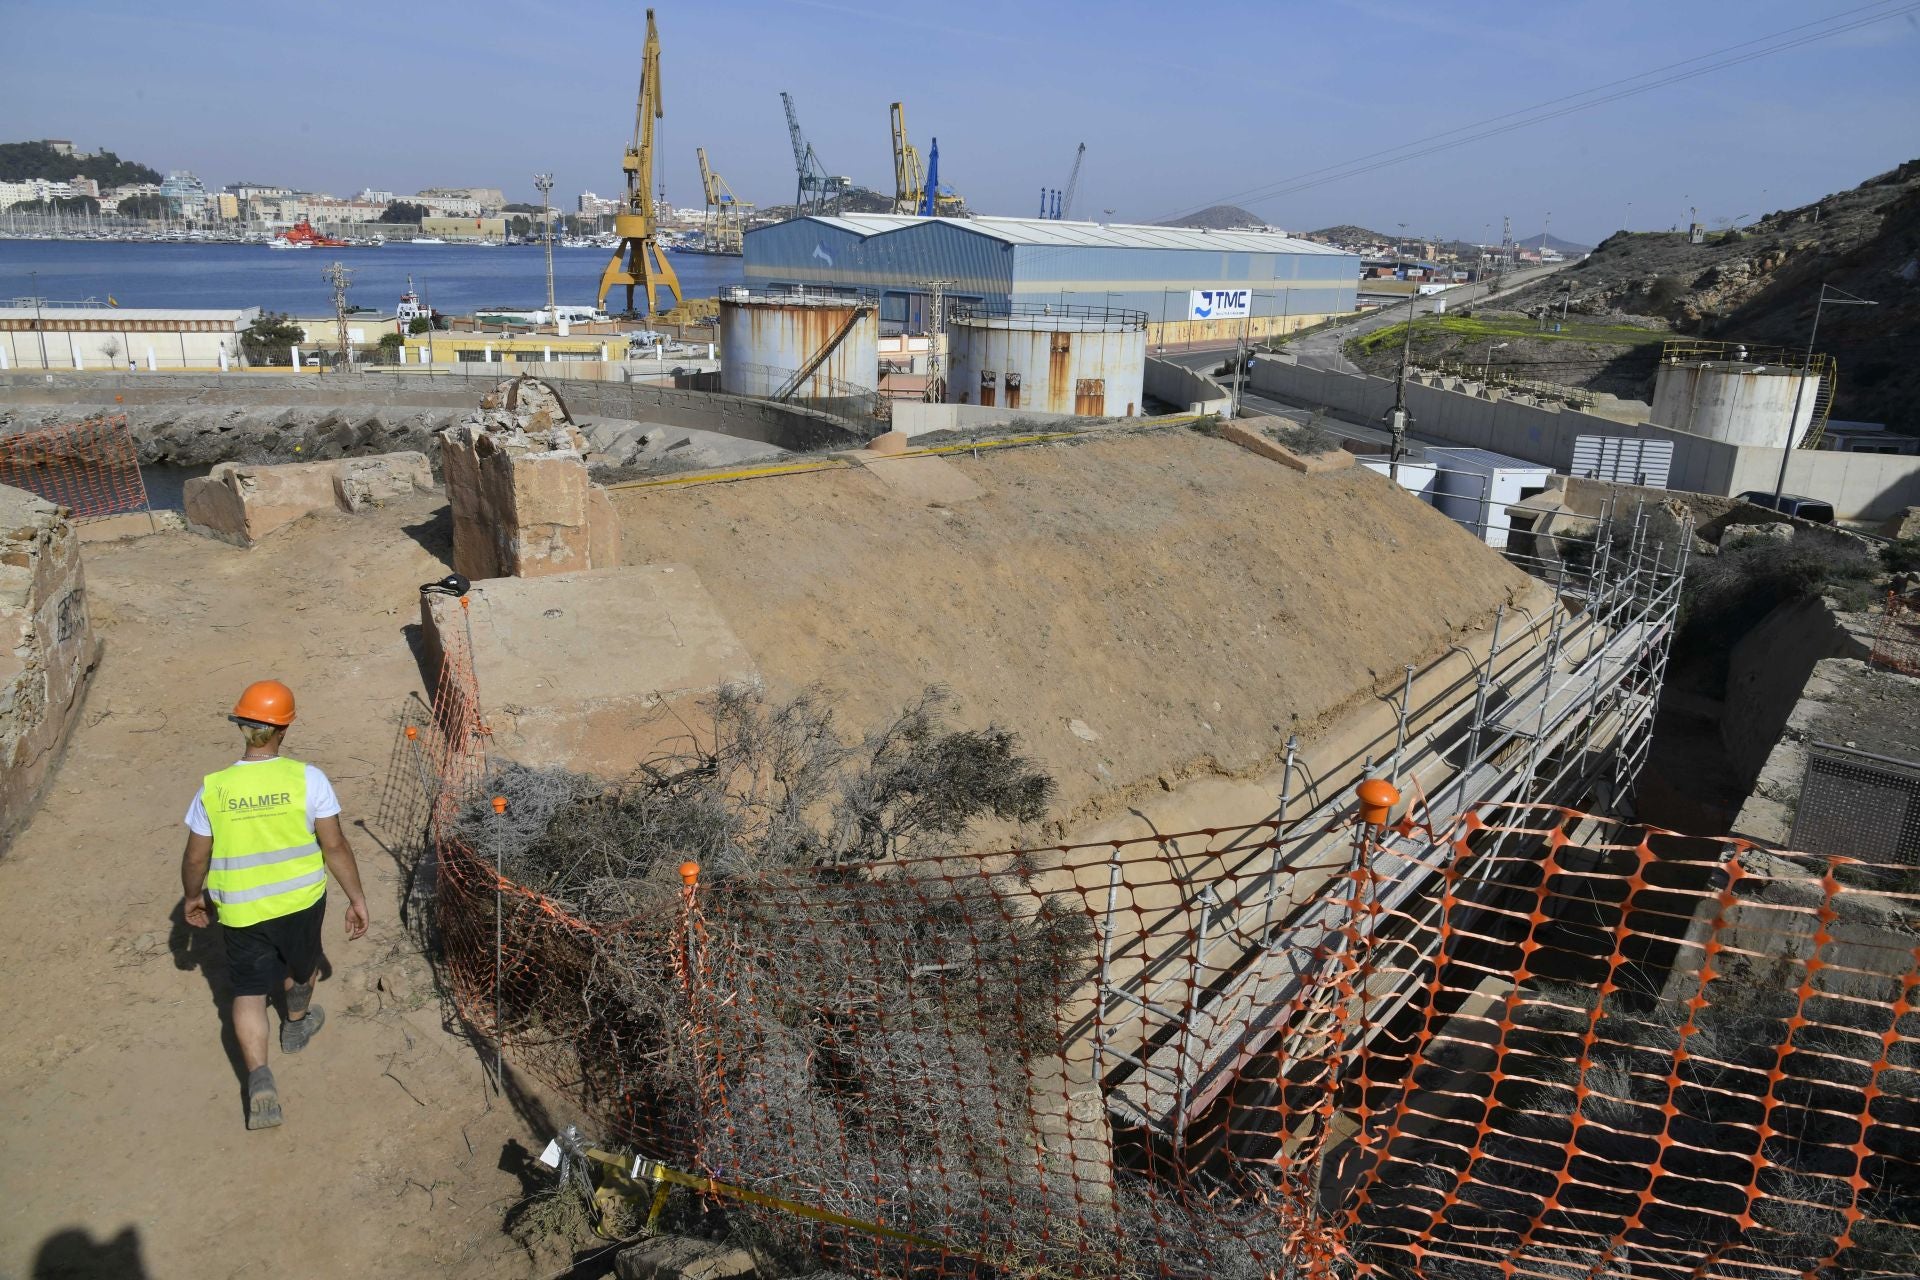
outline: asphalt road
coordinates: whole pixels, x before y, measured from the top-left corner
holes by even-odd
[[[1404,302],[1356,314],[1351,319],[1290,343],[1287,348],[1303,365],[1346,372],[1360,372],[1346,357],[1342,348],[1348,340],[1404,320],[1408,312]],[[1459,286],[1436,295],[1418,298],[1413,305],[1416,315],[1431,315],[1442,300],[1449,311],[1487,296],[1486,282]],[[1217,367],[1223,350],[1232,350],[1234,343],[1207,349],[1167,353],[1160,357],[1193,368]],[[1571,264],[1563,263],[1511,272],[1506,278],[1506,292],[1511,292]]]

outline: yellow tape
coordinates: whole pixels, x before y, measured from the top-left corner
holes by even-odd
[[[659,487],[671,487],[749,479],[770,476],[849,468],[854,464],[843,459],[829,458],[796,463],[776,464],[718,472],[699,472],[653,479],[617,482],[604,487],[610,490],[639,489]]]
[[[649,1202],[648,1228],[654,1225],[664,1207],[664,1190],[669,1185],[679,1185],[706,1195],[724,1197],[875,1235],[887,1237],[920,1247],[987,1262],[983,1257],[930,1238],[705,1177],[680,1171],[660,1162],[637,1156],[629,1164],[625,1158],[596,1148],[586,1148],[585,1156],[611,1172],[604,1189],[632,1202]]]

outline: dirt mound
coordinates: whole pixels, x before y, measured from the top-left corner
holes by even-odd
[[[691,564],[776,692],[820,681],[842,694],[855,721],[883,716],[929,683],[951,687],[968,722],[995,721],[1013,729],[1061,783],[1057,819],[1080,820],[1122,803],[1129,792],[1205,773],[1248,774],[1271,764],[1291,730],[1305,737],[1341,707],[1399,683],[1404,664],[1432,656],[1528,581],[1444,517],[1362,469],[1306,477],[1219,440],[1180,430],[1110,436],[730,484],[614,491],[627,544]]]

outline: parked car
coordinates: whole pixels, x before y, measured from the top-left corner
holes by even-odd
[[[1764,491],[1747,491],[1738,495],[1738,500],[1788,515],[1818,523],[1831,524],[1835,522],[1835,513],[1830,503],[1807,496],[1783,493],[1776,499],[1772,493]]]

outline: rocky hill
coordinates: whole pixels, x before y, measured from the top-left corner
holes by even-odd
[[[1192,214],[1162,222],[1154,225],[1223,230],[1264,227],[1267,223],[1261,216],[1236,205],[1224,204],[1212,206]]]
[[[1587,258],[1527,287],[1477,304],[1475,325],[1427,323],[1415,338],[1415,358],[1471,366],[1491,359],[1516,375],[1643,399],[1651,394],[1662,336],[1674,334],[1804,349],[1822,282],[1877,303],[1876,307],[1825,307],[1817,345],[1840,365],[1834,414],[1920,434],[1920,363],[1911,355],[1920,339],[1920,160],[1803,207],[1770,213],[1752,225],[1706,233],[1704,244],[1692,244],[1685,232],[1620,232],[1602,242]],[[1557,320],[1564,306],[1572,323],[1564,334],[1508,334],[1550,311]],[[1363,352],[1363,366],[1386,361],[1386,350]],[[1598,334],[1593,342],[1569,342],[1566,334]],[[1494,357],[1487,338],[1509,343]]]
[[[1581,261],[1529,287],[1481,306],[1533,314],[1550,305],[1558,311],[1571,285],[1570,315],[1666,326],[1678,333],[1803,349],[1822,283],[1878,303],[1877,307],[1826,307],[1820,326],[1818,348],[1835,356],[1839,374],[1833,417],[1885,422],[1894,429],[1920,433],[1920,362],[1913,354],[1920,339],[1920,159],[1845,190],[1801,207],[1772,213],[1744,228],[1707,233],[1704,244],[1692,245],[1685,233],[1617,233]],[[1626,362],[1612,368],[1543,362],[1528,375],[1590,387],[1598,377],[1618,384]],[[1642,348],[1633,364],[1650,381],[1652,369]],[[1463,347],[1458,356],[1479,358]]]
[[[1352,224],[1342,224],[1305,233],[1309,236],[1338,243],[1357,244],[1393,243],[1395,238],[1370,229]]]

